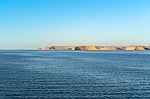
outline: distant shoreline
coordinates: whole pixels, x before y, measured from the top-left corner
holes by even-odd
[[[150,50],[150,46],[135,45],[127,46],[96,46],[92,45],[88,46],[90,45],[86,46],[88,45],[84,45],[82,46],[49,46],[42,48],[37,48],[37,50]]]

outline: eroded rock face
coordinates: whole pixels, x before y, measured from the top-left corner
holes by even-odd
[[[150,46],[145,46],[146,51],[147,50],[150,50]]]
[[[124,49],[127,50],[146,50],[144,46],[128,46]]]
[[[97,50],[96,46],[77,46],[79,47],[75,47],[75,50]]]
[[[100,46],[96,48],[98,48],[98,50],[123,50],[123,47],[119,46]]]
[[[49,49],[56,50],[74,50],[75,48],[75,46],[50,46]]]

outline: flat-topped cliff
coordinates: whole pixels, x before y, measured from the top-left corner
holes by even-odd
[[[127,50],[146,50],[146,47],[142,46],[128,46],[124,49]]]
[[[91,45],[89,46],[49,46],[42,48],[38,48],[41,50],[150,50],[150,46],[135,46],[137,45],[129,46],[95,46]]]
[[[95,47],[97,46],[79,46],[75,47],[75,50],[99,50]]]
[[[123,50],[125,48],[122,46],[97,46],[97,49],[100,50]]]

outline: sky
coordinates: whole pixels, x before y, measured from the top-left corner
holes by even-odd
[[[150,0],[0,0],[0,48],[35,48],[53,45],[100,45],[98,46],[105,45],[150,45]]]

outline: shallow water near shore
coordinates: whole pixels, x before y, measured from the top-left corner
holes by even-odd
[[[41,99],[48,98],[46,99],[53,98],[90,98],[113,99],[150,99],[150,51],[90,51],[54,51],[56,50],[51,51],[31,50],[1,50],[0,53],[0,98],[14,98],[12,99],[21,98],[34,99],[41,98]]]

